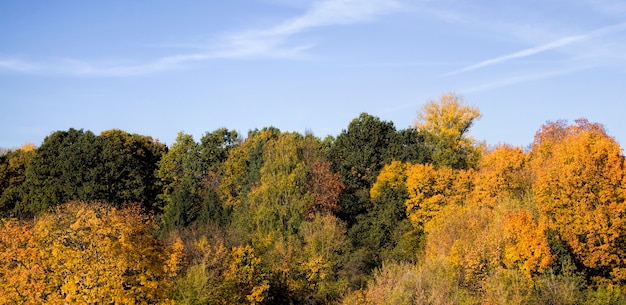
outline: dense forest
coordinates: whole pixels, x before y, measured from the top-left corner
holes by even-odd
[[[572,123],[557,120],[540,126],[528,148],[502,144],[491,146],[473,139],[469,132],[481,113],[454,94],[446,94],[418,109],[414,126],[399,131],[393,124],[363,112],[339,134],[321,139],[310,133],[283,132],[272,127],[248,131],[246,137],[225,128],[208,132],[197,141],[190,135],[181,132],[169,147],[150,137],[113,129],[97,134],[80,129],[53,132],[37,147],[31,144],[2,152],[0,165],[0,304],[626,304],[626,168],[622,148],[601,124],[579,119]]]

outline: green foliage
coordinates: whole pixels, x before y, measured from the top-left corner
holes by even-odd
[[[21,148],[16,150],[11,150],[0,156],[0,216],[9,216],[22,201],[24,194],[24,182],[26,178],[26,170],[29,165],[31,160],[35,153],[35,149],[34,145],[26,145]]]
[[[245,141],[231,150],[223,166],[223,177],[218,189],[220,197],[226,205],[233,207],[239,207],[245,202],[248,194],[252,188],[260,179],[261,174],[260,172],[263,165],[263,151],[265,144],[271,140],[276,139],[280,133],[279,129],[271,128],[264,128],[266,129],[251,131]]]
[[[72,200],[81,200],[86,201],[103,200],[120,207],[124,203],[141,203],[147,210],[153,210],[156,199],[157,189],[154,173],[157,163],[166,147],[149,137],[131,134],[118,130],[105,131],[99,137],[88,131],[70,129],[66,131],[58,131],[47,137],[35,153],[26,169],[23,200],[14,208],[17,214],[39,214],[51,207]]]
[[[255,230],[261,239],[285,238],[296,233],[305,216],[306,207],[312,204],[312,197],[306,187],[308,168],[300,154],[303,140],[299,134],[284,134],[280,135],[276,140],[267,143],[267,148],[263,152],[263,166],[261,170],[260,184],[252,190],[249,196],[250,208],[254,211],[252,221]]]
[[[218,194],[218,188],[223,175],[223,167],[230,150],[239,143],[236,132],[225,129],[219,129],[211,133],[206,133],[202,138],[201,143],[196,143],[191,135],[179,133],[175,142],[170,149],[158,163],[156,174],[162,187],[162,192],[159,196],[163,206],[163,212],[161,218],[162,231],[166,232],[175,228],[185,227],[196,222],[201,224],[211,221],[225,223],[227,210],[223,206]]]
[[[382,121],[378,118],[362,112],[359,117],[352,120],[347,129],[343,130],[332,143],[328,154],[334,171],[341,175],[341,181],[345,184],[346,188],[340,199],[341,209],[340,215],[351,227],[356,221],[356,217],[369,211],[372,206],[369,196],[369,191],[383,166],[394,160],[420,162],[424,162],[427,158],[421,142],[422,138],[417,130],[411,129],[397,132],[392,122]]]
[[[102,200],[120,206],[124,203],[142,203],[145,208],[152,211],[156,208],[154,204],[159,191],[154,173],[158,162],[166,150],[165,146],[155,141],[150,137],[132,134],[119,130],[109,130],[101,133],[96,139],[95,146],[98,151],[98,167],[94,169],[97,173],[95,177],[95,187],[99,190],[93,199]]]
[[[31,213],[38,214],[55,205],[72,200],[93,200],[96,194],[95,183],[95,173],[92,169],[98,166],[96,159],[97,151],[95,145],[95,135],[89,131],[85,132],[82,130],[70,129],[66,131],[58,131],[48,136],[37,150],[26,172],[25,189],[25,197],[22,203],[16,207],[17,213]]]
[[[0,303],[113,303],[254,304],[622,304],[626,302],[624,256],[626,201],[626,162],[619,144],[606,134],[602,126],[582,120],[572,127],[561,121],[541,127],[530,150],[502,145],[487,151],[469,136],[469,129],[481,115],[477,108],[466,105],[455,95],[443,95],[439,101],[429,101],[419,113],[415,127],[397,131],[393,124],[363,113],[337,136],[322,140],[309,133],[282,132],[273,127],[250,131],[244,141],[233,131],[222,128],[206,134],[198,141],[181,132],[169,149],[151,138],[113,129],[99,134],[73,129],[52,133],[37,150],[32,145],[0,154],[0,216],[21,216],[21,220],[0,220]],[[76,198],[85,201],[49,208]]]

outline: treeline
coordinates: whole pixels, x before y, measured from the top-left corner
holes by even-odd
[[[250,131],[244,139],[237,132],[223,128],[206,134],[198,141],[181,132],[170,148],[149,137],[114,129],[97,135],[81,130],[58,131],[47,137],[39,147],[28,145],[0,156],[0,304],[83,303],[273,304],[625,304],[626,264],[626,171],[622,149],[600,124],[578,119],[573,126],[561,121],[547,123],[540,128],[528,149],[503,145],[488,147],[470,137],[469,130],[481,113],[450,93],[426,104],[419,112],[414,126],[400,131],[391,123],[365,113],[354,119],[338,136],[321,139],[311,134],[283,132],[273,127]]]

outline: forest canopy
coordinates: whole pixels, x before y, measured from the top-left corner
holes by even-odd
[[[626,170],[623,149],[601,124],[585,120],[548,122],[539,128],[529,147],[517,147],[504,144],[489,146],[471,137],[470,130],[482,113],[455,94],[445,94],[418,110],[414,126],[399,130],[392,123],[363,112],[336,136],[322,139],[310,133],[283,132],[273,127],[251,130],[245,136],[224,127],[204,134],[198,141],[182,131],[169,147],[151,137],[112,129],[98,134],[78,128],[53,132],[38,146],[30,144],[0,154],[0,304],[105,304],[558,304],[626,304]]]

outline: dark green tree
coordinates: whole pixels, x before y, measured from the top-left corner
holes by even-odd
[[[26,169],[26,177],[24,183],[24,198],[16,208],[16,213],[37,214],[45,211],[50,207],[73,200],[90,201],[106,201],[119,206],[125,203],[141,203],[144,208],[151,210],[155,201],[157,192],[154,173],[157,162],[166,149],[164,145],[154,141],[149,137],[132,134],[119,130],[104,131],[100,136],[96,136],[90,131],[77,130],[72,128],[67,131],[58,131],[45,138],[41,146],[37,148],[30,164]]]
[[[159,183],[162,187],[162,192],[159,196],[163,206],[163,212],[161,218],[161,223],[165,231],[178,227],[184,227],[196,222],[206,223],[210,221],[222,222],[225,218],[223,206],[217,191],[223,172],[223,165],[229,153],[230,149],[239,143],[237,132],[224,129],[219,129],[211,133],[206,133],[202,138],[200,143],[196,143],[191,135],[179,133],[176,141],[160,161],[157,172]]]
[[[35,146],[31,144],[27,144],[16,150],[10,150],[0,156],[0,217],[4,216],[8,216],[13,212],[15,207],[21,202],[24,194],[23,186],[26,176],[26,170],[35,152]]]
[[[328,154],[334,171],[341,174],[342,180],[346,187],[340,199],[341,210],[339,216],[351,226],[355,224],[357,216],[368,212],[373,207],[370,200],[369,191],[383,166],[394,160],[422,163],[428,161],[428,155],[423,145],[423,138],[417,130],[410,128],[405,130],[397,131],[392,122],[382,121],[378,118],[362,112],[360,116],[351,121],[347,129],[343,130],[331,143]]]
[[[94,184],[96,171],[92,170],[98,166],[98,153],[95,143],[96,136],[91,132],[71,128],[67,131],[58,131],[45,138],[41,146],[37,149],[30,166],[26,169],[25,190],[25,195],[22,203],[16,207],[16,213],[36,214],[46,211],[49,207],[72,200],[81,200],[85,201],[94,200],[98,187]]]
[[[99,152],[98,165],[95,169],[97,172],[95,176],[98,191],[95,198],[115,204],[119,206],[124,203],[140,203],[149,210],[155,210],[154,206],[158,192],[155,174],[158,162],[166,150],[165,145],[154,141],[151,137],[128,133],[121,130],[109,130],[101,133],[96,139],[96,146]]]

